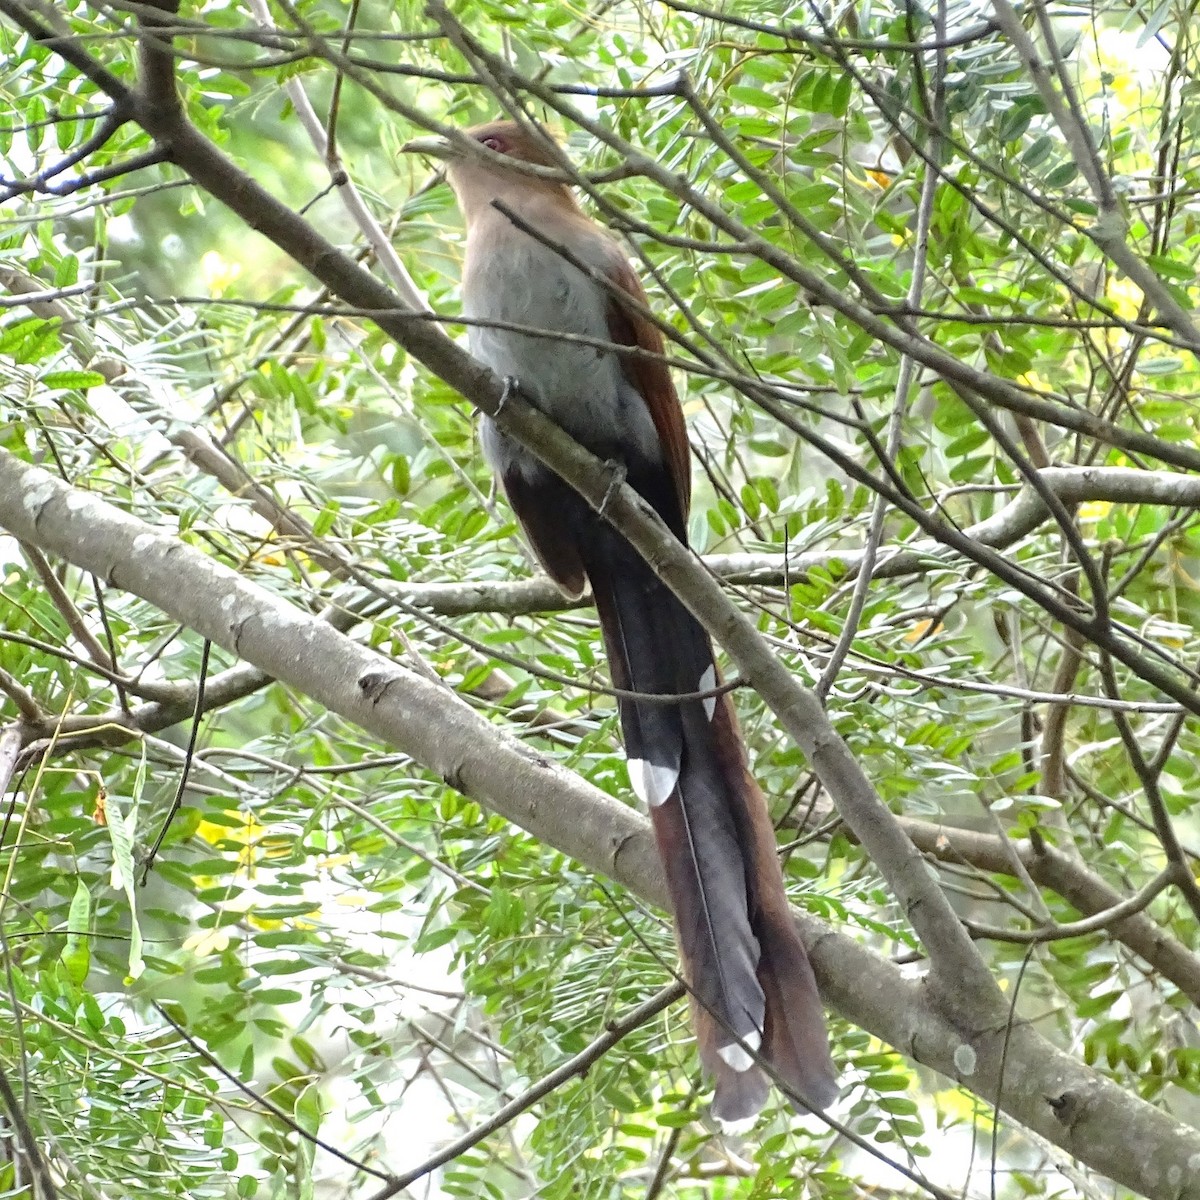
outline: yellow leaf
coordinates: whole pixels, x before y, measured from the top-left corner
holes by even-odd
[[[932,620],[926,619],[919,622],[911,628],[905,636],[905,641],[911,644],[926,636],[929,632],[937,632],[941,627],[941,621],[934,628]]]
[[[1111,502],[1097,500],[1082,503],[1079,508],[1078,513],[1081,520],[1097,521],[1107,516],[1111,510],[1112,506]]]
[[[221,953],[229,946],[230,936],[227,930],[219,928],[200,930],[184,940],[183,951],[192,953],[197,957],[206,957]]]
[[[1142,306],[1143,294],[1138,287],[1126,278],[1114,274],[1107,280],[1106,295],[1113,309],[1119,317],[1129,320],[1137,319]]]
[[[266,828],[253,814],[237,810],[226,810],[225,815],[237,818],[238,824],[234,825],[202,820],[197,827],[197,834],[212,845],[222,841],[232,841],[247,845],[257,841],[262,835]]]
[[[242,266],[240,262],[226,259],[216,251],[210,250],[202,256],[200,264],[201,273],[211,293],[218,294],[226,291],[230,286],[242,273]]]

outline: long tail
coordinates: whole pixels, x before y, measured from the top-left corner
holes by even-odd
[[[689,987],[702,1065],[715,1082],[714,1116],[730,1122],[754,1115],[765,1103],[769,1083],[749,1051],[756,1051],[805,1107],[822,1110],[836,1097],[837,1085],[812,969],[789,912],[770,819],[761,791],[748,772],[733,707],[725,695],[670,704],[622,699],[619,708],[633,785],[650,812],[675,911],[677,938]],[[675,695],[712,691],[719,683],[710,643],[702,627],[619,534],[598,522],[582,552],[601,621],[615,686],[644,694]]]

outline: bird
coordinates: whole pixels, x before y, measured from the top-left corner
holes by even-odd
[[[814,974],[790,912],[766,799],[751,775],[730,694],[722,690],[713,648],[705,629],[606,518],[488,416],[482,419],[480,438],[483,450],[540,565],[568,597],[578,599],[590,585],[610,666],[632,788],[649,812],[674,911],[676,935],[702,1067],[715,1086],[711,1111],[724,1124],[744,1121],[762,1110],[772,1074],[800,1110],[824,1110],[839,1091]],[[583,211],[567,181],[521,170],[521,165],[560,166],[558,145],[542,126],[498,119],[466,130],[462,139],[420,139],[406,148],[442,160],[467,231],[460,292],[470,351],[593,454],[614,466],[685,545],[690,497],[690,450],[683,411],[666,362],[662,334],[646,313],[647,296],[619,241]],[[646,354],[620,354],[612,346],[638,348]]]

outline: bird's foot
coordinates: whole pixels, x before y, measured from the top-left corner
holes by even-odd
[[[622,462],[615,460],[606,460],[605,467],[609,474],[609,481],[604,495],[597,510],[600,516],[604,517],[609,506],[620,487],[626,481],[627,471],[625,466]]]
[[[493,416],[499,416],[510,399],[520,392],[520,382],[517,377],[510,375],[505,375],[502,381],[502,391],[496,406]]]

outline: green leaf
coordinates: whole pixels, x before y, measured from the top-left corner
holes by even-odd
[[[69,978],[75,983],[82,983],[90,971],[90,936],[91,894],[81,877],[77,882],[69,910],[67,924],[68,935],[61,959]]]
[[[50,389],[61,389],[84,390],[102,385],[106,383],[105,377],[96,371],[72,370],[62,370],[47,373],[41,377],[40,381],[43,386]]]
[[[79,261],[77,256],[73,254],[68,254],[61,259],[55,269],[54,284],[55,288],[65,288],[70,287],[78,281],[79,271]]]
[[[316,537],[325,537],[333,527],[341,507],[336,501],[324,506],[318,514],[313,524],[313,532]]]
[[[127,971],[129,980],[137,980],[144,970],[145,964],[142,955],[142,936],[137,909],[133,845],[136,834],[136,805],[127,816],[123,814],[115,797],[109,796],[106,802],[107,827],[113,855],[112,886],[124,892],[128,905],[128,917],[130,924],[130,939]]]
[[[1049,158],[1055,147],[1055,141],[1049,135],[1041,135],[1022,153],[1021,160],[1026,169],[1032,169],[1038,166]]]
[[[409,493],[411,486],[411,471],[408,459],[403,456],[397,455],[392,459],[391,466],[390,481],[392,489],[396,495],[403,497]]]
[[[1158,274],[1164,278],[1173,279],[1190,284],[1195,282],[1196,278],[1195,264],[1184,263],[1163,255],[1148,255],[1146,259],[1147,264]]]
[[[254,990],[253,996],[256,1003],[275,1006],[297,1003],[303,999],[302,993],[291,989],[279,988],[260,988]]]
[[[727,90],[727,94],[732,101],[754,108],[773,109],[779,104],[778,99],[766,90],[742,84],[730,86]]]
[[[1176,374],[1184,368],[1183,360],[1176,356],[1166,355],[1151,357],[1144,355],[1138,359],[1137,370],[1142,376],[1155,377]]]
[[[1055,189],[1064,187],[1075,179],[1078,173],[1078,169],[1074,161],[1067,161],[1054,168],[1045,176],[1045,186],[1049,189]]]
[[[848,109],[852,94],[854,81],[850,73],[844,73],[837,81],[833,89],[831,104],[832,115],[839,118],[844,117]]]

